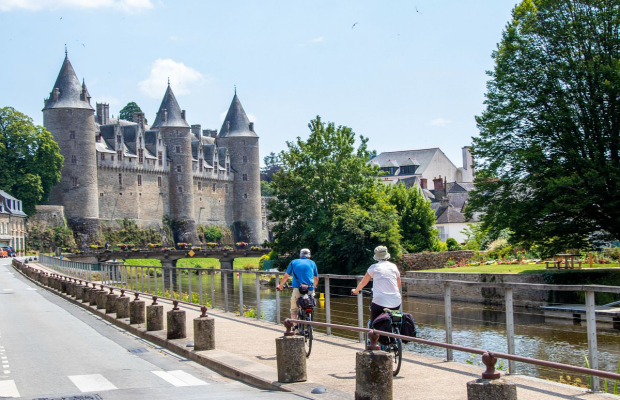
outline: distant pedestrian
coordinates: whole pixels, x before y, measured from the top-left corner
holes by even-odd
[[[109,243],[106,241],[104,245],[105,250],[108,250],[109,248]]]

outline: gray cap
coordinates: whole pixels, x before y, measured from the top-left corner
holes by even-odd
[[[308,257],[308,259],[311,255],[310,249],[304,248],[300,250],[300,257]]]

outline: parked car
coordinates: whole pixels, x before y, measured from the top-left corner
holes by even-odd
[[[2,251],[2,257],[15,257],[15,251],[9,246],[2,246],[1,248],[0,246],[0,251]]]

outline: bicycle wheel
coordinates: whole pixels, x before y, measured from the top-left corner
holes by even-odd
[[[313,333],[312,326],[310,325],[306,325],[304,331],[304,337],[305,345],[306,357],[308,358],[310,355],[312,349]],[[305,319],[308,321],[312,321],[312,317],[311,313],[307,313]]]
[[[393,376],[397,376],[400,370],[402,362],[402,339],[393,339],[393,341],[391,344],[391,349],[390,349],[393,354],[394,362]],[[394,327],[393,331],[397,334],[400,334],[398,327]]]

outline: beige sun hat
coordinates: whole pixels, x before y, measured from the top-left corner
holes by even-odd
[[[386,246],[379,246],[374,249],[374,260],[379,261],[383,260],[387,260],[391,257]]]

